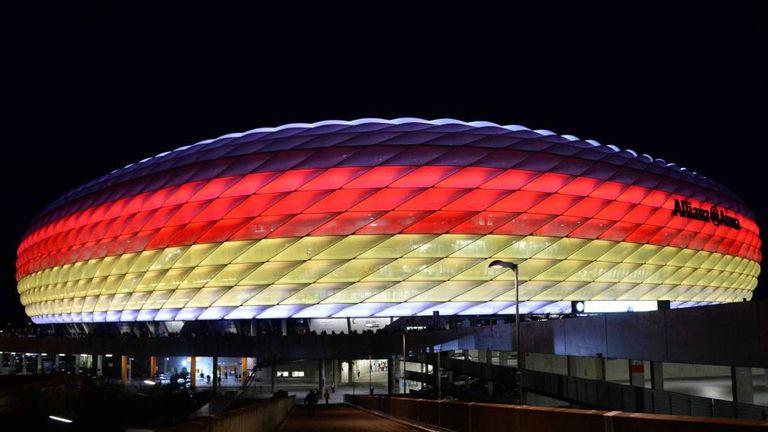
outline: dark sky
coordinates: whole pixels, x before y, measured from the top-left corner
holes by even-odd
[[[634,3],[635,8],[623,9],[607,5],[500,9],[470,1],[476,8],[447,6],[442,3],[417,7],[385,2],[376,8],[355,6],[334,8],[293,5],[284,9],[244,9],[172,5],[159,7],[56,6],[33,5],[1,13],[3,40],[3,103],[5,224],[0,241],[0,318],[11,320],[23,317],[14,282],[15,247],[31,219],[55,198],[78,185],[131,162],[204,139],[263,126],[334,119],[414,117],[482,120],[546,129],[636,150],[692,169],[730,187],[750,205],[764,228],[768,211],[761,177],[768,167],[757,153],[765,144],[766,109],[765,16],[748,3],[713,6]],[[757,295],[768,297],[763,287]]]

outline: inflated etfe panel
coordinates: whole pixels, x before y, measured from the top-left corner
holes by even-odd
[[[760,232],[745,204],[725,188],[689,170],[635,152],[551,132],[482,122],[368,119],[349,122],[334,121],[259,129],[186,146],[115,171],[64,195],[35,220],[18,249],[17,269],[18,289],[27,312],[35,322],[231,319],[294,317],[398,316],[424,314],[493,314],[514,311],[513,272],[487,268],[492,259],[518,262],[523,312],[551,311],[572,300],[670,300],[674,302],[728,302],[751,298],[760,269]]]

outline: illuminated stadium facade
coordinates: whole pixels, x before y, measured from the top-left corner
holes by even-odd
[[[27,313],[36,323],[275,318],[309,318],[432,315],[482,315],[514,313],[513,272],[487,268],[496,259],[519,263],[521,313],[569,311],[573,300],[670,300],[674,306],[749,300],[757,282],[761,259],[759,230],[748,207],[729,190],[690,170],[610,145],[545,131],[482,122],[365,119],[288,125],[228,135],[149,158],[92,181],[60,198],[35,220],[18,248],[17,269],[18,290]]]

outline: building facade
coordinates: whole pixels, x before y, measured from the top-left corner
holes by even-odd
[[[407,119],[370,119],[294,124],[228,135],[164,153],[109,173],[62,196],[34,221],[18,248],[17,269],[18,290],[27,313],[36,323],[275,318],[381,317],[441,314],[490,315],[514,312],[513,272],[487,268],[494,259],[519,263],[521,312],[555,312],[569,308],[572,300],[670,300],[674,306],[750,300],[761,267],[760,232],[748,207],[728,189],[692,171],[643,154],[547,131],[489,123]]]

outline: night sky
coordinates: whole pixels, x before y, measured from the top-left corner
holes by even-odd
[[[74,8],[34,5],[2,13],[3,53],[4,210],[0,262],[0,316],[5,322],[25,318],[14,285],[15,248],[29,223],[50,202],[76,186],[140,159],[205,139],[264,126],[334,119],[417,117],[489,121],[545,129],[628,148],[687,167],[729,187],[752,207],[764,231],[768,216],[763,177],[768,163],[754,153],[765,146],[767,71],[764,65],[766,29],[758,9],[747,4],[715,7],[699,4],[620,9],[612,5],[498,9],[471,2],[477,10],[436,4],[430,7],[399,6],[388,2],[366,7],[308,8],[297,3],[286,9],[244,9],[189,6],[137,7],[78,6]],[[764,275],[756,296],[768,298]]]

